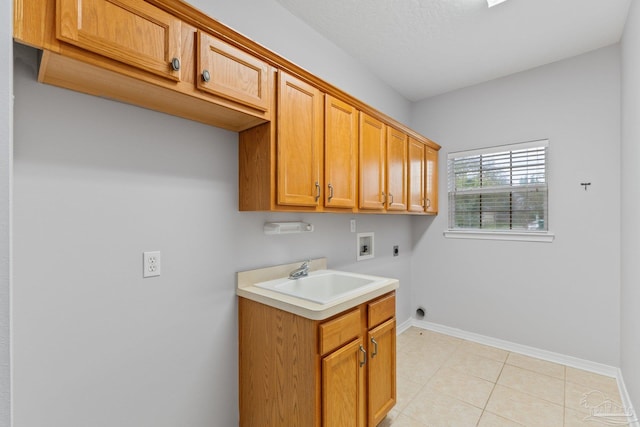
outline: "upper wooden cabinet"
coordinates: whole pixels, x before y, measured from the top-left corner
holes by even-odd
[[[359,177],[360,199],[359,208],[363,210],[382,211],[396,211],[401,212],[407,210],[407,194],[408,146],[406,134],[362,112],[360,118],[360,137],[359,154],[360,164]]]
[[[222,96],[239,103],[261,111],[268,111],[270,98],[268,79],[268,64],[204,32],[199,30],[197,38],[198,42],[197,66],[198,72],[197,85],[199,89],[217,95]]]
[[[438,214],[438,151],[430,147],[425,147],[425,152],[426,166],[425,177],[426,181],[425,186],[425,211],[430,214]]]
[[[239,210],[296,211],[308,212],[437,213],[437,145],[398,122],[204,14],[181,0],[14,0],[13,36],[16,41],[42,50],[38,76],[40,82],[123,102],[239,132]],[[417,155],[408,138],[425,145],[424,165],[412,166]],[[419,209],[419,200],[424,198],[423,209]]]
[[[202,23],[189,18],[185,3],[158,4],[154,1],[134,0],[14,0],[14,36],[16,40],[43,50],[38,78],[40,82],[121,101],[235,131],[240,131],[270,121],[274,80],[274,68],[241,45],[229,40],[215,39],[210,20],[203,19]],[[202,82],[200,65],[208,68],[209,82]],[[175,9],[176,5],[182,7],[180,14]]]
[[[352,106],[331,96],[325,96],[325,126],[324,159],[325,164],[324,177],[324,203],[326,207],[349,208],[356,207],[357,184],[358,128],[358,111]]]
[[[309,211],[353,212],[356,206],[357,191],[358,111],[352,106],[334,97],[326,96],[314,86],[284,72],[278,72],[277,98],[277,123],[266,124],[241,132],[239,151],[240,159],[239,200],[240,210]]]
[[[407,163],[408,159],[407,152],[408,148],[407,143],[407,135],[391,127],[387,126],[386,151],[386,167],[387,173],[385,202],[387,210],[394,211],[403,211],[407,210]]]
[[[412,138],[409,138],[408,149],[408,210],[412,212],[424,213],[425,207],[425,145],[422,143]]]
[[[278,83],[277,156],[277,201],[280,205],[313,207],[318,205],[322,194],[322,183],[321,179],[322,161],[323,127],[323,94],[316,88],[300,80],[281,72],[278,76]]]
[[[90,51],[175,81],[179,80],[182,55],[181,46],[181,20],[157,8],[142,0],[58,0],[56,32],[58,39]]]
[[[386,136],[384,123],[364,113],[360,113],[359,162],[359,209],[380,211],[384,210],[385,204],[385,187],[386,183],[385,176]]]

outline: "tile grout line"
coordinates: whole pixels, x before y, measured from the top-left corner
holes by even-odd
[[[481,415],[476,425],[476,427],[479,425],[486,411],[486,408],[495,390],[497,383],[498,379],[499,379],[503,369],[504,369],[505,362],[503,362],[502,366],[494,383],[491,391],[483,408],[482,409]],[[507,357],[508,359],[508,354]]]
[[[482,413],[481,417],[482,419],[482,415],[486,412],[486,408],[498,384],[498,382],[503,372],[504,368],[506,364],[506,360],[508,360],[508,355],[512,353],[513,352],[508,351],[507,357],[503,363],[502,367],[499,374],[498,375],[494,384],[494,386],[488,398]],[[517,421],[512,419],[502,414],[495,414],[495,415],[513,422],[517,424],[522,425]]]

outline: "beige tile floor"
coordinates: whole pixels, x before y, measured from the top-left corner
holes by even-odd
[[[412,327],[397,337],[397,404],[378,427],[436,427],[453,426],[457,427],[476,426],[486,427],[517,426],[569,427],[586,426],[596,427],[609,425],[601,418],[589,419],[595,406],[607,400],[621,404],[616,379],[588,372],[434,332]]]

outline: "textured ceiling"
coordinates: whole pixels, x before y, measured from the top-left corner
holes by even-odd
[[[282,5],[368,67],[382,79],[408,99],[414,101],[556,61],[618,42],[621,36],[631,0],[511,0],[491,8],[487,7],[486,0],[276,0]]]

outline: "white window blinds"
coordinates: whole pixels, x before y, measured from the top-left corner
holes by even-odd
[[[449,230],[466,230],[535,232],[548,231],[547,162],[548,139],[530,142],[448,154],[448,184]]]

